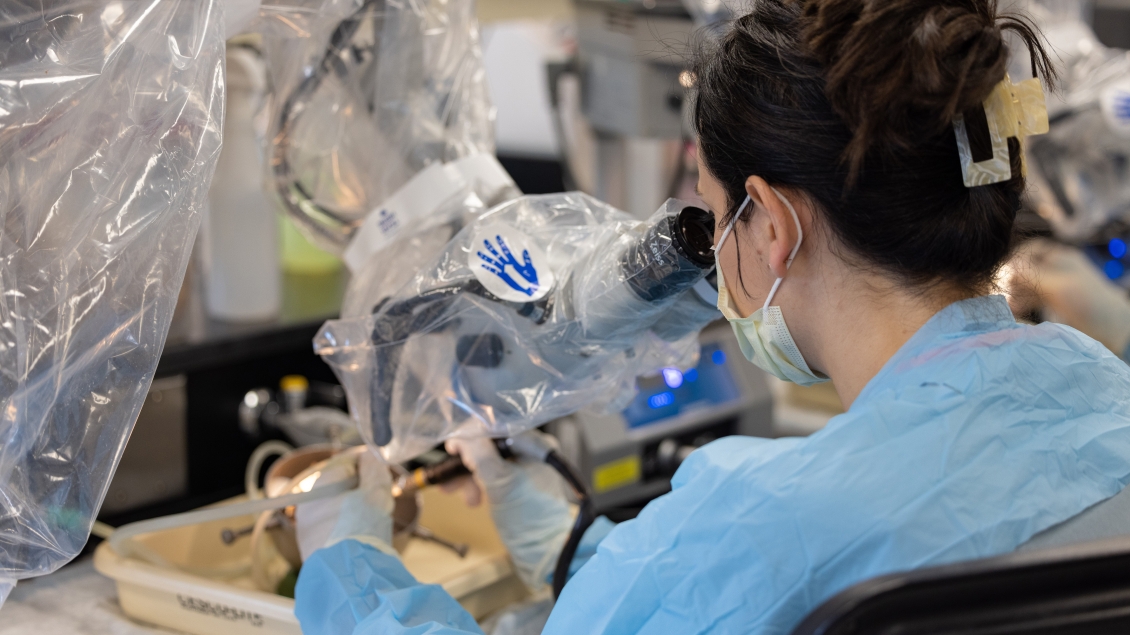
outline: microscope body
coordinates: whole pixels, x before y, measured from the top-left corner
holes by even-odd
[[[359,342],[360,331],[330,322],[318,337],[318,349],[350,390],[350,402],[370,441],[392,458],[409,458],[452,436],[509,436],[585,408],[624,406],[634,394],[636,377],[667,367],[694,365],[697,354],[697,332],[718,315],[693,289],[713,270],[713,219],[707,211],[671,199],[648,222],[640,222],[584,194],[568,193],[521,197],[492,209],[460,232],[434,261],[394,295],[381,299],[365,322],[369,341]]]

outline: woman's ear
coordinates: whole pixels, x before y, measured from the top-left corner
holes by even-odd
[[[765,209],[767,213],[767,219],[764,238],[769,267],[775,277],[782,278],[786,275],[789,257],[801,236],[798,223],[805,224],[808,219],[802,218],[808,214],[807,206],[798,205],[791,197],[789,201],[797,212],[798,219],[794,221],[794,216],[786,205],[778,196],[774,188],[759,176],[750,176],[745,183],[746,191],[753,203]],[[789,197],[789,192],[780,190],[781,196]]]

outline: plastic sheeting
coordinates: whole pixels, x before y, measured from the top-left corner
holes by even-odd
[[[134,2],[10,0],[0,4],[0,370],[0,598],[14,580],[51,572],[74,557],[82,548],[150,384],[165,339],[220,146],[224,96],[223,19],[214,1],[152,0]]]
[[[584,194],[569,193],[516,198],[474,218],[444,249],[400,289],[372,289],[370,315],[327,322],[315,339],[315,348],[333,368],[347,391],[351,410],[368,442],[380,446],[387,459],[399,461],[414,457],[450,436],[509,436],[586,407],[622,408],[635,392],[635,378],[667,366],[689,367],[697,360],[697,331],[719,314],[692,289],[714,265],[710,246],[713,225],[708,213],[671,200],[647,222],[641,222]],[[666,319],[670,313],[679,316],[679,325]]]
[[[449,163],[432,165],[419,173],[367,217],[343,254],[344,261],[350,267],[352,275],[344,300],[341,315],[346,318],[369,314],[377,300],[401,287],[421,268],[431,261],[464,226],[491,206],[520,196],[521,192],[505,170],[493,155],[477,154]]]
[[[480,153],[493,154],[493,109],[489,101],[474,2],[470,0],[265,0],[257,28],[262,34],[276,100],[272,114],[271,173],[269,178],[285,209],[311,238],[325,248],[340,254],[367,214],[426,166]]]
[[[1050,133],[1027,139],[1027,162],[1031,199],[1038,212],[1049,221],[1059,238],[1077,242],[1091,241],[1112,221],[1130,222],[1130,56],[1125,51],[1109,48],[1101,44],[1089,26],[1078,18],[1082,11],[1078,4],[1064,3],[1057,13],[1036,2],[1027,7],[1049,41],[1060,76],[1060,91],[1047,95]],[[1013,65],[1018,72],[1029,72],[1027,58],[1014,60]]]

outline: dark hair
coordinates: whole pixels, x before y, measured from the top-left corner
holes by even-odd
[[[728,222],[745,196],[745,181],[756,174],[771,184],[795,188],[813,201],[835,236],[860,265],[874,266],[914,287],[948,283],[971,295],[985,291],[1008,252],[1012,227],[1025,183],[1020,172],[1020,146],[1015,138],[1009,139],[1014,178],[1006,182],[969,188],[965,187],[952,122],[956,114],[973,114],[1005,75],[1009,52],[1002,31],[1013,30],[1028,49],[1034,72],[1048,82],[1055,80],[1037,31],[1023,16],[998,16],[994,0],[757,0],[749,14],[735,20],[726,34],[700,45],[693,68],[695,83],[694,119],[703,162],[727,192],[729,208],[722,222]]]

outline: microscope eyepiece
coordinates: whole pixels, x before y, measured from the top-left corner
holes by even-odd
[[[713,243],[713,216],[696,206],[685,205],[646,228],[643,236],[626,250],[621,260],[621,274],[636,296],[647,302],[656,302],[689,289],[703,277],[704,272],[715,265],[711,248]]]
[[[715,229],[713,215],[699,207],[686,206],[679,213],[671,217],[672,233],[675,237],[679,250],[686,258],[702,268],[708,268],[714,266],[713,239]]]

